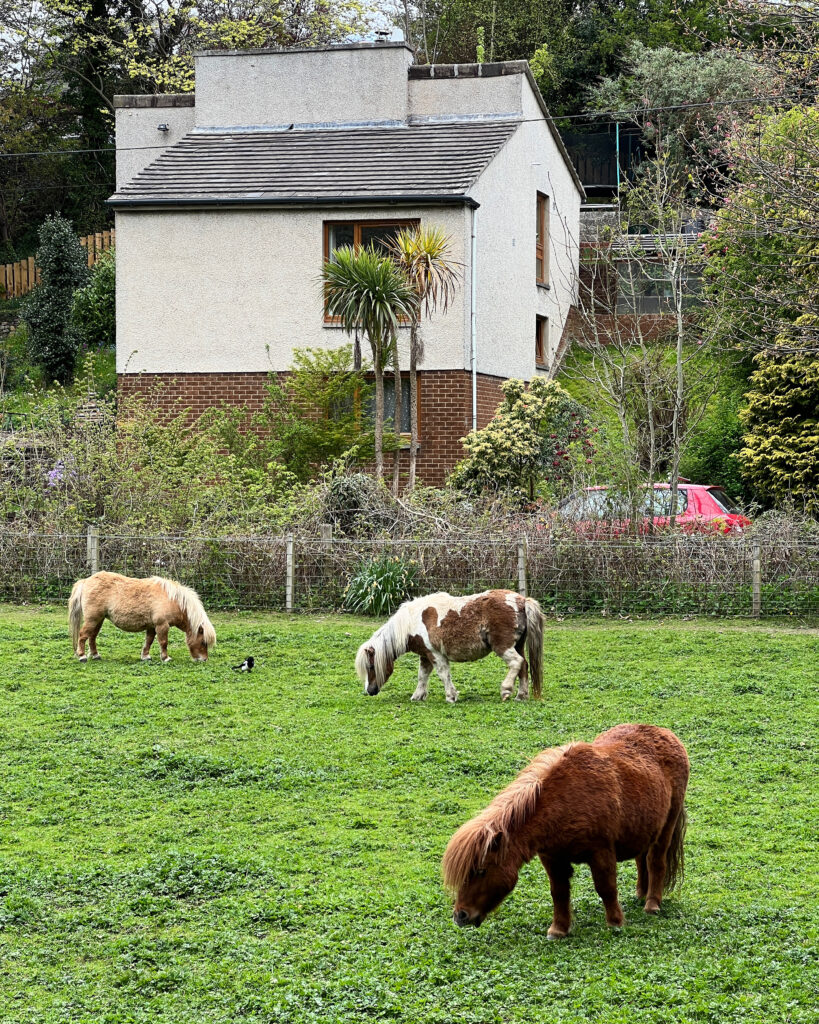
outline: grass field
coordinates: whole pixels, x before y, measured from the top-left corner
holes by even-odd
[[[449,707],[434,679],[426,705],[409,703],[418,659],[408,656],[379,698],[365,698],[351,672],[352,655],[373,624],[357,618],[214,615],[220,642],[207,665],[190,663],[181,634],[172,634],[173,664],[139,663],[140,639],[103,627],[100,663],[73,662],[62,609],[0,608],[0,1020],[7,1022],[327,1022],[401,1021],[416,1024],[520,1022],[816,1022],[817,995],[817,708],[819,636],[815,631],[706,622],[549,624],[544,700],[502,705],[497,694],[503,666],[495,658],[453,669],[462,700]],[[686,883],[647,920],[633,896],[634,865],[621,865],[620,887],[627,923],[622,932],[609,932],[586,867],[577,868],[574,886],[575,928],[569,940],[546,942],[551,906],[540,862],[525,866],[515,892],[479,930],[457,930],[439,879],[439,859],[452,832],[491,798],[536,751],[631,719],[671,726],[687,745],[692,763]],[[248,677],[229,670],[248,653],[257,657],[258,669]]]

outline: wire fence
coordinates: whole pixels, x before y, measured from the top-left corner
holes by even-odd
[[[101,568],[133,576],[159,575],[174,578],[197,589],[207,607],[215,609],[265,609],[289,611],[341,610],[349,581],[369,561],[387,556],[415,562],[417,595],[442,590],[462,595],[496,587],[515,589],[537,598],[547,612],[560,616],[584,613],[643,616],[701,614],[720,616],[794,616],[805,619],[819,618],[819,541],[782,542],[695,534],[602,540],[598,538],[536,536],[395,540],[354,540],[334,538],[327,529],[322,536],[218,537],[108,535],[91,526],[86,534],[0,533],[0,600],[12,602],[66,601],[73,581]]]

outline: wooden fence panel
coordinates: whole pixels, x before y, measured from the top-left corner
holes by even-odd
[[[41,280],[40,269],[36,266],[34,256],[27,259],[8,264],[0,265],[0,298],[19,298],[29,293]],[[112,229],[81,237],[79,241],[86,250],[88,268],[92,267],[102,253],[115,247],[115,230]]]

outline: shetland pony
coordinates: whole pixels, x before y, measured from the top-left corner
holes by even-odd
[[[505,701],[511,696],[516,677],[519,682],[516,697],[521,701],[528,696],[530,667],[533,696],[540,697],[542,684],[543,616],[538,602],[507,590],[490,590],[476,595],[455,597],[443,592],[405,602],[391,618],[358,649],[354,668],[368,695],[377,695],[393,671],[395,660],[408,651],[420,655],[418,684],[410,700],[421,701],[426,698],[429,677],[434,667],[443,683],[447,702],[454,703],[459,697],[451,678],[449,663],[476,661],[493,651],[506,663],[508,671],[501,685],[501,698]],[[525,645],[529,658],[529,667],[523,653]]]
[[[208,649],[216,644],[215,631],[196,592],[172,580],[156,577],[137,579],[110,572],[98,572],[74,584],[69,601],[69,619],[75,653],[80,661],[86,662],[85,643],[89,642],[91,659],[99,659],[95,640],[106,617],[116,626],[127,632],[147,632],[141,656],[142,661],[150,660],[150,650],[155,637],[159,640],[161,661],[171,661],[167,651],[168,632],[171,625],[184,631],[191,656],[195,661],[207,661]]]
[[[686,816],[684,801],[690,766],[684,746],[671,731],[651,725],[622,724],[599,735],[592,743],[575,743],[541,752],[481,813],[461,827],[450,840],[443,859],[442,872],[445,885],[455,893],[453,917],[456,925],[478,925],[514,889],[521,865],[539,856],[549,876],[554,913],[548,932],[549,940],[567,936],[571,924],[570,883],[574,863],[589,863],[596,891],[603,901],[608,926],[619,927],[624,923],[617,890],[617,861],[634,858],[637,864],[637,895],[648,914],[658,913],[664,892],[682,878]]]

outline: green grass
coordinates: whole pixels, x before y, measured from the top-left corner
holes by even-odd
[[[380,697],[366,699],[351,671],[353,653],[373,624],[358,618],[215,615],[220,643],[206,666],[189,662],[181,635],[173,634],[171,665],[139,663],[140,640],[105,627],[100,637],[103,661],[80,666],[72,660],[62,610],[0,607],[0,1020],[17,1022],[252,1022],[265,1023],[400,1021],[424,1024],[519,1022],[815,1022],[817,975],[816,743],[817,632],[700,622],[549,624],[544,701],[501,705],[497,694],[503,666],[494,658],[454,669],[462,700],[450,708],[434,679],[426,705],[409,703],[417,660],[408,655]],[[686,744],[692,761],[686,882],[655,919],[645,917],[633,896],[634,865],[621,865],[620,886],[627,922],[621,933],[609,933],[586,867],[578,868],[574,885],[575,931],[565,942],[546,942],[551,907],[545,875],[537,861],[524,868],[516,891],[479,930],[457,930],[439,879],[439,859],[452,832],[491,798],[536,751],[632,719],[673,727]],[[250,677],[229,670],[249,653],[259,662]]]

